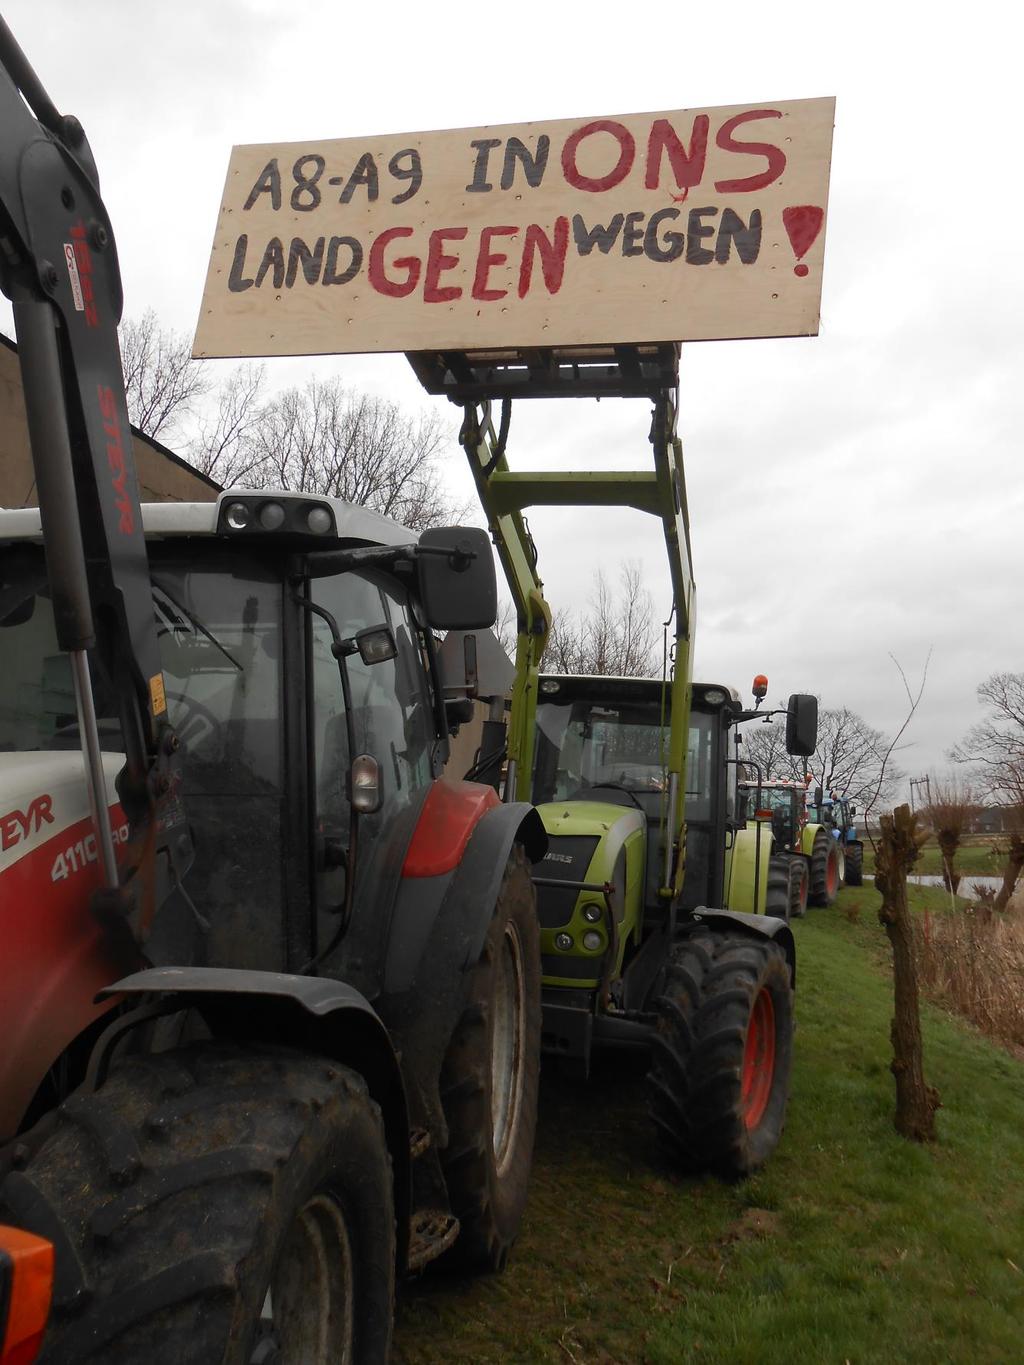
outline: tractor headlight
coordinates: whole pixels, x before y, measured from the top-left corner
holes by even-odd
[[[555,935],[554,941],[555,947],[562,951],[568,951],[572,949],[574,945],[574,941],[571,935],[564,932]]]
[[[306,520],[308,528],[312,533],[320,535],[327,534],[333,528],[333,518],[331,512],[324,506],[315,506],[309,510]]]
[[[238,502],[229,505],[225,512],[225,521],[228,527],[233,530],[241,530],[248,526],[250,521],[250,510],[244,503]]]
[[[594,903],[587,903],[582,910],[582,918],[589,923],[594,924],[599,923],[602,917],[602,911],[600,906]]]
[[[273,502],[267,502],[261,508],[259,514],[260,525],[264,530],[271,531],[276,530],[282,526],[285,520],[285,510],[281,503]]]
[[[583,947],[590,951],[595,951],[603,947],[604,941],[602,934],[596,930],[589,930],[584,933],[582,940]]]

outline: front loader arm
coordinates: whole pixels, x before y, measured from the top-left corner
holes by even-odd
[[[533,757],[539,667],[552,621],[537,569],[537,550],[522,512],[532,506],[586,506],[629,507],[656,517],[661,523],[669,565],[673,596],[674,639],[672,663],[665,850],[659,873],[659,890],[664,900],[674,900],[682,890],[687,748],[691,692],[695,595],[682,447],[676,431],[676,402],[664,389],[656,392],[650,437],[655,469],[640,471],[519,472],[510,470],[505,454],[511,399],[505,396],[499,434],[495,434],[486,403],[481,416],[472,402],[466,402],[461,436],[482,505],[517,608],[518,643],[508,740],[509,763],[515,765],[515,796],[529,800]]]
[[[473,403],[466,403],[460,439],[467,454],[477,490],[514,601],[517,617],[517,649],[507,745],[510,772],[509,791],[511,799],[530,800],[539,668],[548,639],[552,617],[537,570],[537,550],[520,506],[504,504],[496,495],[502,476],[510,475],[504,449],[507,433],[511,399],[504,400],[501,434],[496,435],[490,420],[490,404],[485,404],[481,415]]]
[[[117,254],[88,143],[78,121],[57,113],[5,23],[0,19],[0,286],[13,303],[30,438],[58,642],[71,656],[93,813],[107,900],[130,917],[136,938],[145,938],[155,909],[186,869],[192,853],[180,795],[175,738],[168,724],[117,331],[123,304]],[[133,831],[127,876],[119,876],[109,832],[90,677],[90,659],[98,663],[118,702],[127,757],[118,792]]]

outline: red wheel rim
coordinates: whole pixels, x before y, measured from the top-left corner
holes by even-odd
[[[830,897],[836,894],[838,887],[838,856],[834,849],[830,850],[827,866],[827,893]]]
[[[749,1130],[755,1129],[762,1120],[770,1098],[774,1076],[775,1058],[775,1031],[774,1008],[770,992],[764,987],[756,997],[749,1021],[743,1060],[741,1103],[744,1125]]]

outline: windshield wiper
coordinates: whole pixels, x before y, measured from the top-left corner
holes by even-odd
[[[153,585],[155,591],[159,591],[167,600],[189,623],[198,633],[202,635],[221,652],[238,671],[244,671],[243,666],[207,628],[181,604],[173,596],[165,587],[154,580]]]

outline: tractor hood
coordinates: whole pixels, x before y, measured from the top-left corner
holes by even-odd
[[[136,952],[105,935],[90,909],[91,893],[99,882],[96,844],[89,808],[83,759],[79,751],[34,751],[25,753],[0,752],[0,935],[6,962],[17,966],[4,977],[0,1000],[0,1143],[15,1130],[41,1077],[72,1040],[110,1005],[93,1003],[97,992],[138,966]],[[114,793],[114,780],[124,761],[121,754],[104,755],[115,845],[124,843],[128,831]]]
[[[560,882],[586,882],[602,887],[613,879],[616,862],[628,837],[644,830],[645,819],[641,811],[609,803],[585,801],[564,801],[542,805],[537,809],[549,838],[547,854],[534,869],[536,879]],[[559,893],[557,888],[542,888],[538,898],[542,926],[561,924],[570,920],[577,898],[577,891]]]
[[[78,750],[64,752],[36,751],[17,753],[0,753],[0,876],[6,876],[10,869],[52,842],[83,841],[89,848],[83,856],[88,864],[95,860],[83,757]],[[114,781],[124,762],[123,755],[114,753],[103,755],[111,810],[118,810]]]
[[[578,800],[547,803],[536,808],[550,837],[594,835],[616,844],[616,851],[627,834],[644,826],[644,816],[640,810],[612,803]]]
[[[604,974],[619,972],[626,942],[637,933],[642,891],[646,818],[641,810],[616,804],[583,800],[548,803],[537,808],[548,835],[548,853],[534,868],[541,936],[542,966],[544,984],[595,989]]]

